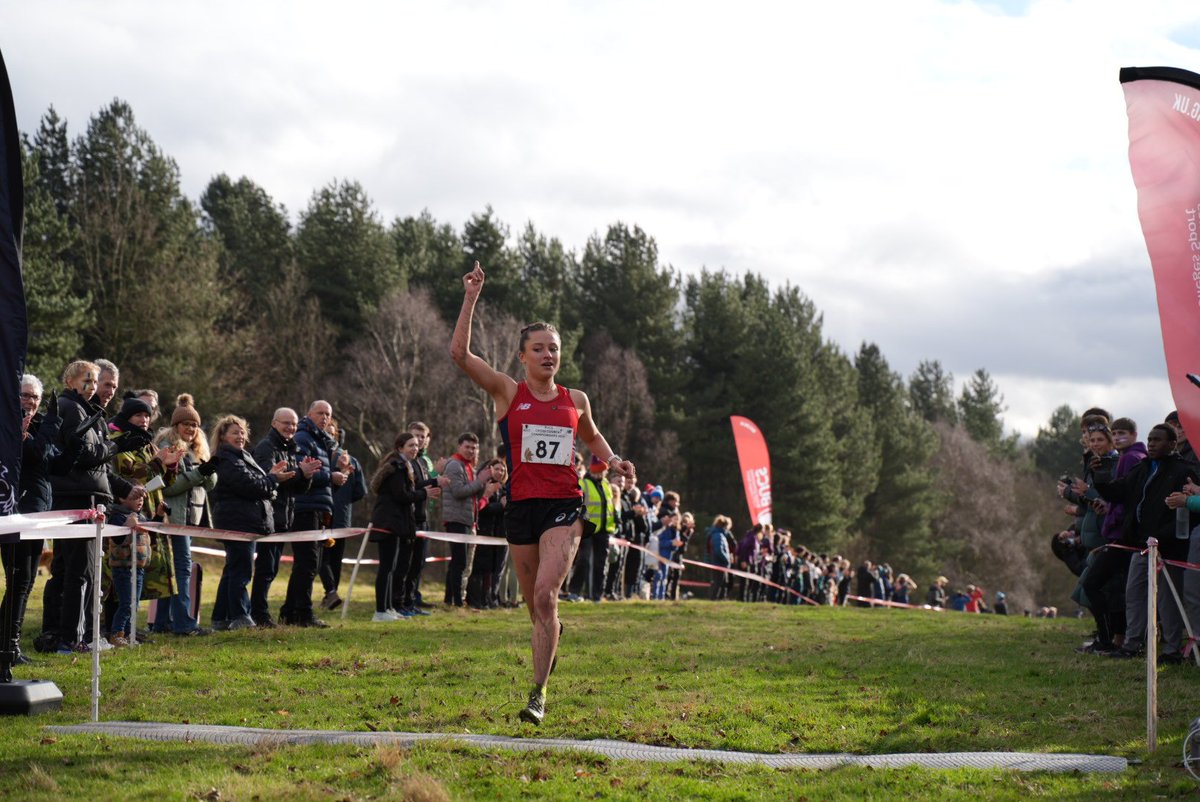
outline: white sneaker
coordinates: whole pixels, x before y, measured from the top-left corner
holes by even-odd
[[[372,619],[372,622],[388,622],[397,620],[401,617],[396,613],[390,610],[379,612],[375,612]]]

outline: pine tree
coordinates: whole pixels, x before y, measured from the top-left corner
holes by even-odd
[[[357,181],[334,181],[314,193],[298,224],[296,239],[296,258],[320,304],[323,315],[347,338],[353,339],[365,330],[367,318],[377,306],[379,299],[402,287],[403,278],[392,241],[362,186]]]
[[[61,215],[39,172],[40,159],[36,148],[28,146],[22,150],[25,185],[25,221],[22,255],[23,276],[29,327],[29,343],[25,370],[39,377],[47,387],[58,387],[64,366],[79,355],[83,342],[83,335],[90,322],[91,293],[76,293],[64,256],[71,250],[73,234],[65,218]]]
[[[909,378],[909,392],[911,404],[914,411],[929,423],[945,422],[951,424],[957,423],[959,418],[953,390],[953,375],[945,371],[938,360],[922,360]]]

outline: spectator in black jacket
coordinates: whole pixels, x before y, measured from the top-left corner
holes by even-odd
[[[507,552],[507,545],[479,545],[476,549],[471,573],[467,581],[466,602],[471,609],[481,610],[498,605],[498,601],[493,605],[493,596]],[[502,459],[491,459],[483,467],[491,469],[491,476],[485,484],[479,516],[477,534],[505,539],[503,516],[508,500],[503,488],[507,478],[507,468]]]
[[[37,377],[27,374],[22,377],[20,389],[20,403],[23,415],[22,457],[17,512],[29,514],[49,510],[52,498],[49,471],[52,460],[59,453],[56,444],[59,438],[60,421],[56,398],[52,395],[45,417],[38,412],[44,386]],[[0,683],[11,680],[9,666],[31,662],[20,651],[20,641],[27,601],[35,581],[37,565],[44,541],[38,539],[3,545],[0,550],[6,578],[6,585],[3,600],[0,604],[0,632],[5,638],[0,644]]]
[[[249,434],[247,422],[238,416],[226,415],[215,423],[212,438],[212,450],[217,460],[217,484],[211,496],[215,528],[263,536],[274,532],[274,514],[271,502],[280,483],[289,481],[297,474],[284,459],[267,468],[260,466],[245,448]],[[249,596],[246,589],[250,581],[255,548],[255,541],[223,540],[227,558],[218,587],[212,615],[212,627],[217,630],[232,630],[256,626],[251,614]]]
[[[367,496],[367,482],[358,460],[347,453],[348,463],[344,471],[348,480],[332,489],[333,506],[331,528],[336,529],[348,528],[352,525],[353,505]],[[324,596],[320,605],[323,609],[334,610],[341,606],[342,600],[338,592],[346,542],[346,538],[338,538],[324,544],[319,561],[319,573],[324,591]],[[335,418],[328,421],[327,432],[338,444],[344,454],[344,434]]]
[[[253,457],[258,465],[274,465],[283,461],[294,474],[292,478],[279,484],[272,502],[274,531],[278,533],[293,531],[295,496],[308,492],[313,474],[322,466],[318,459],[302,457],[294,440],[299,422],[298,414],[291,408],[283,407],[275,411],[269,433],[254,446]],[[258,627],[272,628],[277,625],[270,613],[268,596],[271,585],[277,575],[284,543],[260,543],[256,546],[251,593],[251,616]]]
[[[67,365],[63,378],[66,388],[57,400],[61,425],[58,447],[61,453],[51,474],[52,497],[51,509],[60,510],[88,509],[97,504],[112,505],[114,496],[123,498],[140,490],[111,471],[111,459],[124,448],[135,448],[141,445],[127,438],[108,440],[102,408],[91,402],[97,389],[98,366],[93,362],[77,361]],[[92,539],[62,539],[55,541],[51,578],[45,585],[42,634],[35,645],[41,651],[78,651],[89,638],[91,595],[88,591],[91,581],[95,547]]]
[[[394,585],[396,580],[409,575],[409,566],[397,564],[401,555],[407,560],[414,559],[418,552],[410,546],[417,538],[416,510],[424,507],[428,499],[438,496],[441,490],[436,479],[421,479],[416,467],[419,449],[418,438],[411,432],[403,432],[396,437],[393,452],[385,456],[370,482],[370,489],[377,495],[372,514],[372,531],[369,539],[379,545],[379,568],[376,575],[376,611],[372,620],[377,623],[409,619],[415,615],[415,608],[407,608],[402,611],[392,607],[395,596]],[[400,544],[409,544],[401,552]]]
[[[928,589],[926,596],[926,604],[935,608],[945,608],[947,601],[947,594],[945,589],[949,579],[943,576],[938,576]]]

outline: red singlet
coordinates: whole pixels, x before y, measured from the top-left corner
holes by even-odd
[[[497,423],[506,448],[511,500],[580,498],[583,494],[573,464],[578,423],[578,413],[568,388],[559,385],[557,397],[550,401],[539,401],[522,380],[505,417]]]

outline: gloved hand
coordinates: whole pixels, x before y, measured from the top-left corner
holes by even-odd
[[[104,410],[101,408],[94,410],[92,415],[82,421],[75,430],[74,435],[78,436],[83,434],[94,427],[104,416]]]
[[[197,469],[202,476],[210,476],[217,471],[218,460],[215,456],[201,463],[200,463]]]
[[[142,448],[151,444],[152,438],[150,434],[139,429],[131,430],[121,434],[115,441],[118,446],[117,453],[122,453],[140,450]]]
[[[58,403],[58,396],[54,391],[50,391],[47,397],[47,410],[44,416],[44,421],[55,421],[59,420]]]

